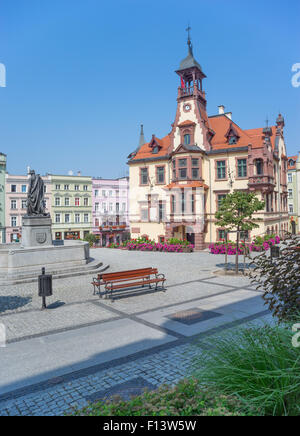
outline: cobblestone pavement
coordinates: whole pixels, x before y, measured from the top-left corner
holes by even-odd
[[[0,416],[15,415],[61,415],[71,410],[74,406],[81,407],[87,404],[90,397],[137,379],[156,387],[164,383],[172,384],[194,372],[195,357],[200,355],[221,331],[245,325],[249,322],[269,322],[270,318],[262,304],[260,293],[254,290],[247,277],[216,276],[215,272],[224,261],[223,256],[212,256],[207,253],[142,253],[103,249],[92,250],[93,256],[111,265],[110,271],[150,266],[156,267],[167,276],[167,292],[133,292],[129,295],[117,297],[110,301],[93,294],[89,276],[54,280],[54,295],[48,299],[49,311],[40,311],[41,300],[37,297],[36,284],[0,286],[0,321],[6,325],[8,343],[7,348],[0,348],[0,354],[6,351],[13,367],[15,357],[12,346],[22,345],[29,348],[24,355],[21,346],[20,357],[28,367],[28,373],[38,371],[38,365],[30,355],[35,356],[41,344],[32,342],[33,338],[40,340],[49,338],[55,343],[57,337],[71,341],[72,356],[57,355],[57,361],[73,357],[67,371],[53,371],[52,376],[23,386],[12,383],[10,389],[5,388],[0,375]],[[98,356],[88,365],[77,367],[74,363],[79,359],[78,344],[71,339],[79,337],[83,332],[91,337],[91,352]],[[139,347],[124,336],[124,350],[117,355],[115,350],[120,348],[114,335],[126,334],[118,328],[120,322],[129,326],[134,322],[137,342],[145,334],[143,348]],[[219,315],[210,319],[197,320],[187,324],[170,319],[170,315],[184,311],[195,313],[202,311],[215,311]],[[92,326],[99,326],[99,335],[93,336]],[[109,347],[111,341],[115,348],[104,350],[102,343]],[[113,333],[107,342],[105,329]],[[73,336],[69,337],[67,332],[72,332]],[[36,365],[36,369],[29,366]]]

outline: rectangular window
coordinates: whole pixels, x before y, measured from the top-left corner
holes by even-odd
[[[75,185],[74,187],[75,191],[79,191],[79,185]]]
[[[179,179],[186,179],[187,177],[187,169],[185,168],[180,168],[179,171]]]
[[[113,210],[113,204],[111,203],[109,203],[109,211],[112,212]]]
[[[199,159],[196,158],[192,158],[192,167],[199,167]]]
[[[70,198],[66,197],[65,200],[65,206],[70,206]]]
[[[75,206],[80,206],[80,198],[76,197],[75,200]]]
[[[226,194],[218,194],[217,198],[218,210],[219,210],[223,199],[226,197]]]
[[[289,199],[293,198],[293,190],[292,189],[288,189],[288,198],[291,198]]]
[[[292,204],[289,204],[289,212],[292,213],[294,212],[294,209]]]
[[[193,193],[191,196],[191,213],[195,213],[195,196]]]
[[[165,181],[165,167],[163,166],[161,167],[157,167],[156,170],[156,182],[159,184],[163,184]]]
[[[292,183],[293,180],[292,173],[288,173],[288,183]]]
[[[22,209],[26,209],[27,207],[27,200],[22,200]]]
[[[27,185],[22,185],[21,187],[21,191],[22,193],[26,193],[27,191]]]
[[[15,185],[11,185],[11,192],[17,192],[17,186]]]
[[[125,212],[126,210],[126,203],[122,203],[122,211]]]
[[[174,213],[172,214],[176,213],[176,207],[177,209],[176,203],[176,199],[175,195],[172,195],[171,198],[171,213]]]
[[[55,197],[55,206],[60,206],[61,205],[61,201],[60,197]]]
[[[226,162],[225,160],[223,161],[218,161],[217,164],[217,179],[225,179],[226,177]]]
[[[44,193],[48,192],[47,191],[47,187],[48,186],[44,185]]]
[[[60,223],[61,221],[61,215],[59,214],[55,214],[55,223]]]
[[[88,206],[89,202],[89,199],[88,198],[84,198],[84,206]]]
[[[99,191],[97,190],[94,191],[94,196],[97,197],[98,197],[99,193]]]
[[[75,215],[75,223],[80,223],[80,215],[81,214],[77,213]]]
[[[116,213],[120,212],[119,211],[119,203],[116,203]]]
[[[239,178],[243,178],[247,177],[247,160],[245,159],[238,159],[237,166],[238,172],[238,176]]]
[[[113,191],[111,189],[109,192],[109,196],[112,197],[113,193]]]
[[[17,204],[16,200],[11,200],[11,209],[17,209]]]
[[[99,203],[95,203],[95,212],[98,212],[99,210]]]
[[[70,214],[65,214],[65,223],[70,223]]]
[[[102,209],[105,213],[106,211],[106,203],[102,203]]]
[[[184,213],[185,211],[185,194],[183,191],[181,194],[181,212]]]
[[[148,168],[143,168],[141,169],[140,178],[140,184],[143,185],[147,185],[148,183]]]
[[[197,168],[192,168],[192,179],[199,179],[199,169]]]
[[[187,165],[187,159],[179,159],[178,164],[179,164],[179,168],[184,167],[188,166]]]
[[[141,209],[141,220],[144,221],[148,221],[148,208],[145,208]]]
[[[105,197],[106,197],[106,191],[104,190],[102,190],[102,196]]]
[[[89,221],[89,214],[84,214],[84,223],[88,223]]]
[[[56,190],[60,190],[60,185],[58,184],[56,184]]]
[[[69,185],[64,185],[64,190],[69,190]]]
[[[86,185],[84,185],[83,188],[84,191],[88,191],[88,186]]]
[[[165,216],[164,209],[164,205],[160,199],[159,204],[159,214],[158,212],[159,218],[159,222],[162,222],[164,219],[164,214]]]
[[[243,240],[248,240],[249,238],[249,231],[241,231],[240,234],[240,239]]]
[[[225,234],[225,230],[218,230],[218,240],[225,239],[226,235]]]
[[[12,216],[11,219],[11,225],[12,227],[16,227],[17,225],[17,217],[16,216]]]

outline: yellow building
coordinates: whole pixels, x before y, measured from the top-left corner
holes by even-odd
[[[225,111],[224,106],[219,106],[219,114],[208,117],[206,107],[207,103],[203,83],[205,76],[200,65],[194,58],[190,38],[188,38],[188,55],[180,64],[179,68],[176,72],[180,78],[180,86],[178,90],[176,116],[170,133],[161,139],[153,136],[148,144],[141,141],[137,150],[129,155],[130,195],[130,229],[132,238],[146,235],[152,239],[160,241],[173,237],[187,240],[194,244],[196,249],[204,249],[208,244],[224,237],[224,230],[215,226],[215,214],[221,201],[227,194],[236,190],[255,192],[259,198],[266,202],[265,210],[257,214],[259,228],[248,234],[248,238],[270,232],[281,234],[288,229],[287,192],[287,159],[283,133],[284,119],[279,114],[275,126],[246,130],[240,128],[232,119],[232,114]]]

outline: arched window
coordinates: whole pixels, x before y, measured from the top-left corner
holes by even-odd
[[[190,134],[185,134],[184,137],[184,144],[186,145],[190,145]]]

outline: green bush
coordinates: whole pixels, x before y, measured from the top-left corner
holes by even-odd
[[[198,380],[194,379],[180,381],[175,387],[162,386],[154,392],[146,392],[140,396],[135,397],[128,401],[124,401],[116,397],[110,401],[92,404],[81,410],[75,410],[73,415],[98,416],[196,416],[235,416],[248,414],[243,408],[240,402],[235,398],[219,395],[214,391],[201,387]]]
[[[221,395],[237,397],[245,407],[249,407],[261,415],[300,415],[300,349],[292,346],[292,332],[291,327],[265,326],[266,327],[235,330],[231,335],[225,334],[216,340],[213,348],[207,351],[205,355],[201,354],[201,360],[197,363],[201,368],[198,375],[202,382],[206,385],[212,386]]]

